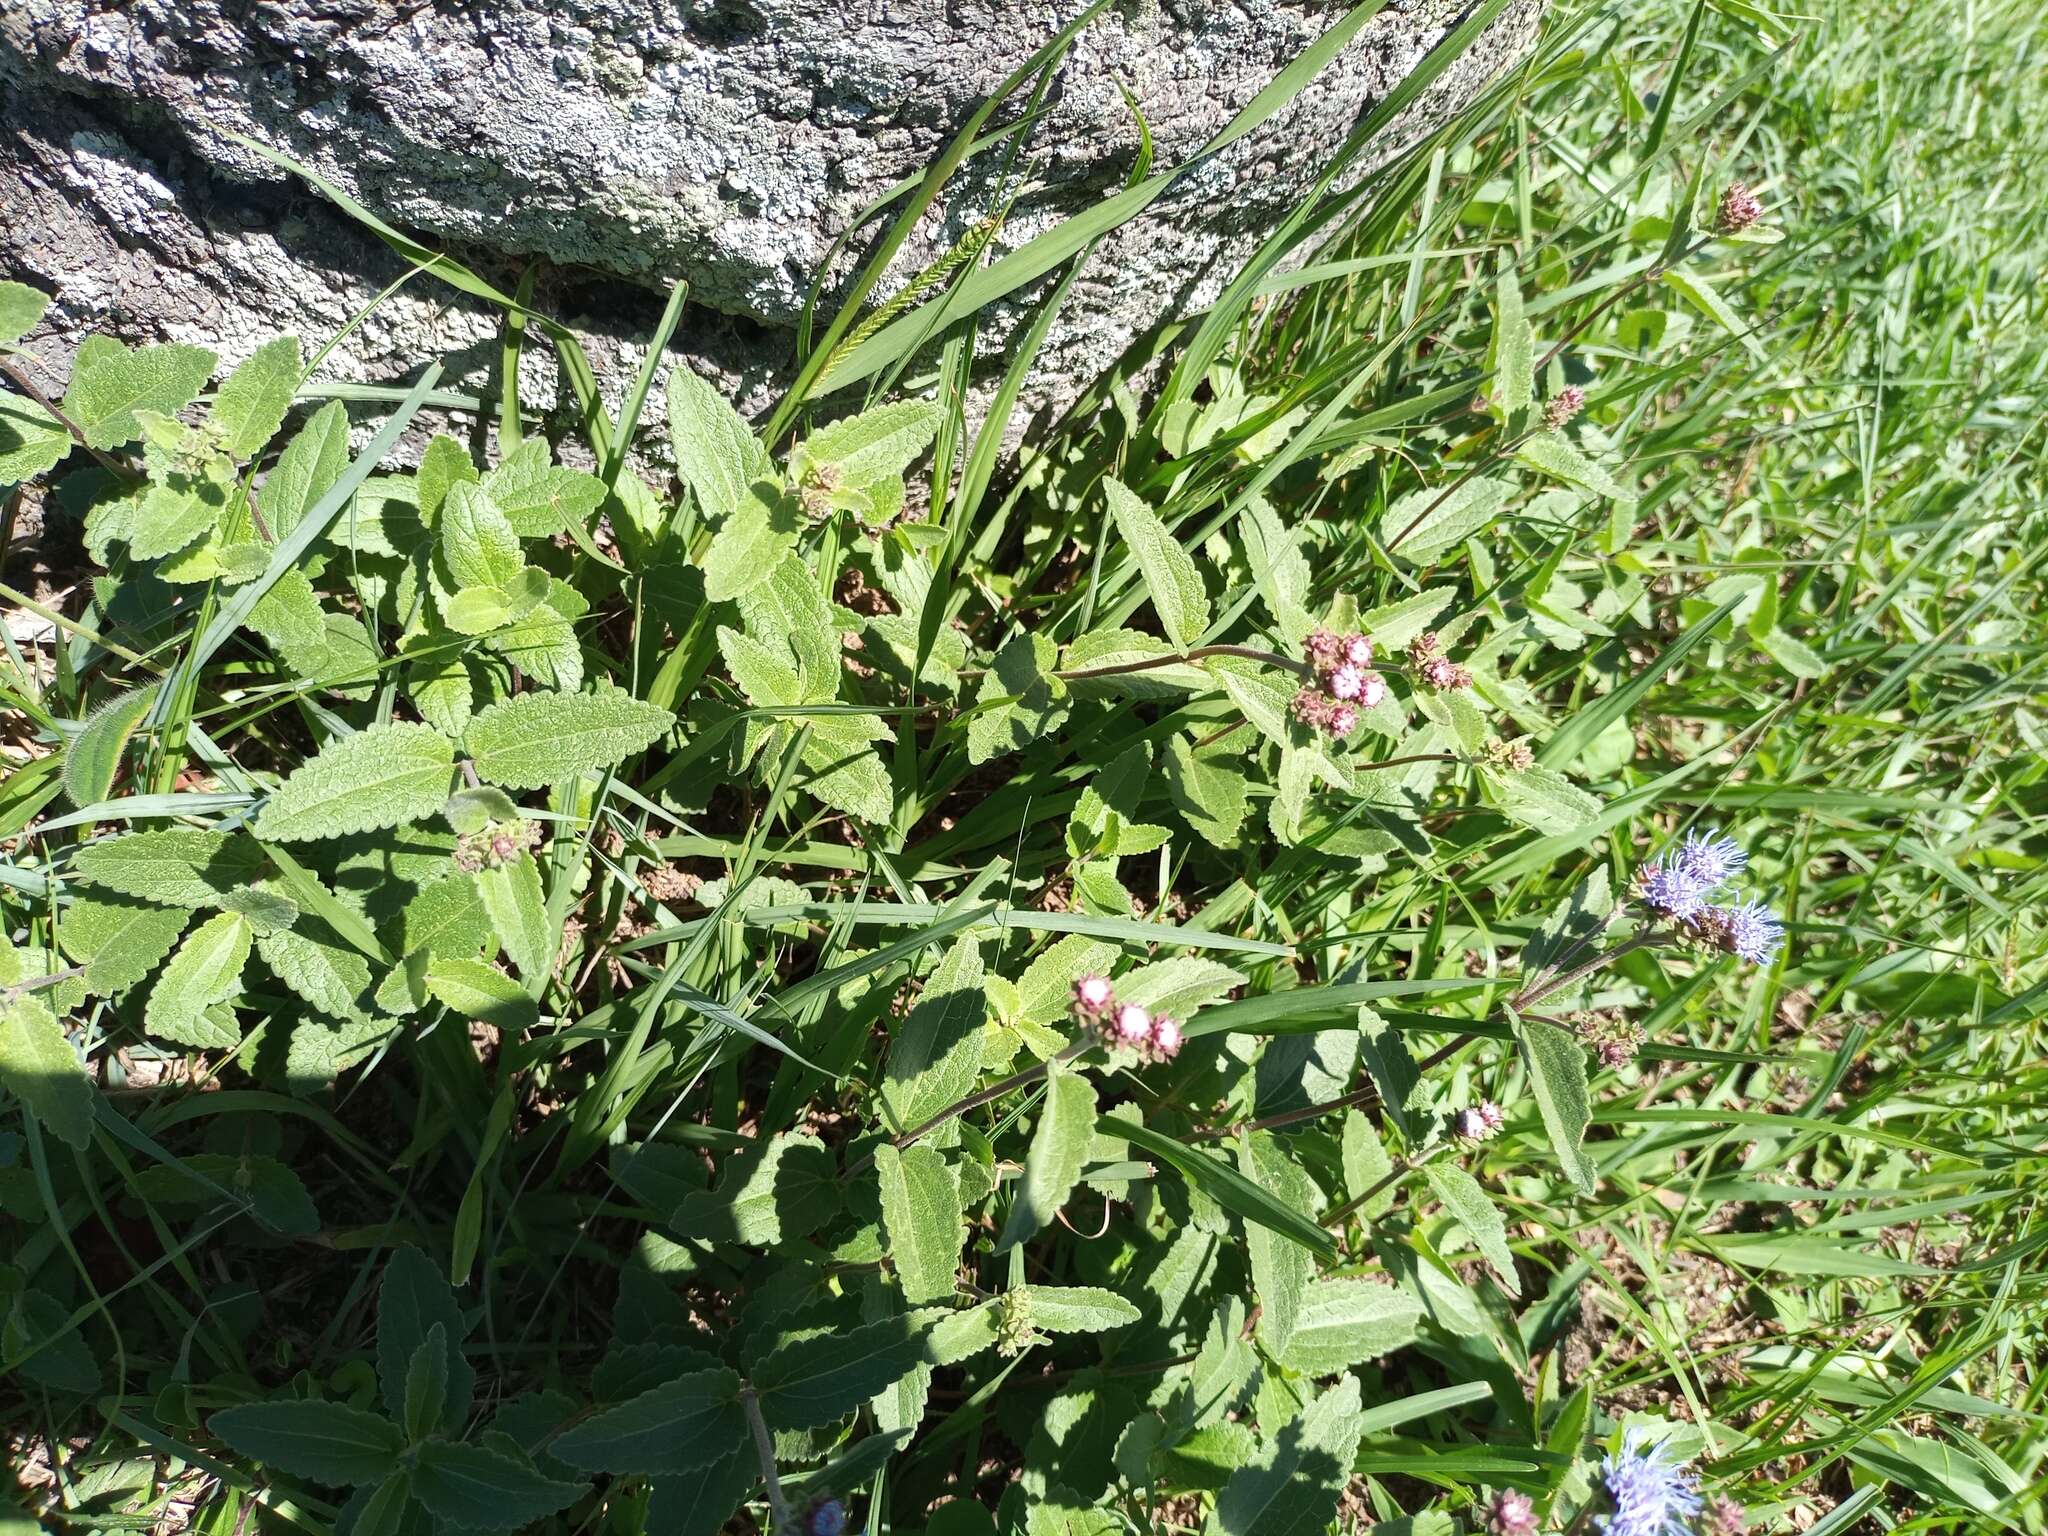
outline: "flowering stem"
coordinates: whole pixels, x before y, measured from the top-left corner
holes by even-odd
[[[1312,669],[1306,664],[1280,654],[1258,648],[1228,644],[1220,644],[1193,648],[1185,652],[1146,658],[1137,661],[1099,667],[1053,672],[1053,676],[1063,681],[1081,680],[1135,673],[1167,666],[1191,664],[1210,657],[1231,656],[1285,669],[1303,678],[1311,677]]]
[[[1053,1057],[984,1089],[959,1099],[930,1118],[893,1139],[893,1145],[900,1150],[906,1148],[940,1125],[1043,1078],[1052,1066],[1073,1059],[1094,1045],[1095,1041],[1084,1036],[1071,1043]],[[875,1156],[872,1152],[847,1168],[841,1182],[864,1172],[874,1164]]]
[[[773,1440],[760,1410],[757,1395],[751,1386],[742,1388],[741,1401],[747,1415],[770,1506],[773,1530],[776,1536],[788,1536],[796,1530],[787,1500],[777,1478]]]

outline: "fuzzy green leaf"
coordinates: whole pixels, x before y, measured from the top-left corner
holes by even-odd
[[[340,1403],[320,1401],[277,1401],[242,1405],[216,1412],[209,1421],[211,1432],[239,1454],[277,1471],[329,1486],[375,1483],[388,1475],[405,1445],[395,1424],[378,1415]]]
[[[637,699],[617,688],[607,687],[587,694],[525,693],[493,704],[475,714],[463,741],[482,779],[511,788],[531,789],[565,782],[578,774],[615,766],[654,743],[675,724],[672,712]]]
[[[1155,512],[1115,478],[1103,481],[1111,515],[1143,576],[1161,625],[1169,639],[1182,650],[1198,644],[1210,621],[1210,604],[1200,573],[1187,551],[1174,539]]]
[[[538,1023],[538,1006],[520,985],[494,968],[475,960],[434,956],[426,967],[426,986],[429,993],[462,1018],[482,1020],[511,1035],[522,1032]]]
[[[837,489],[860,490],[898,477],[933,440],[942,415],[934,401],[905,401],[888,404],[836,421],[814,433],[797,449],[791,468],[800,475],[811,472],[814,466],[831,466]]]
[[[1300,1536],[1304,1532],[1321,1531],[1333,1521],[1363,1434],[1361,1390],[1357,1377],[1348,1376],[1311,1402],[1302,1414],[1261,1445],[1254,1458],[1234,1472],[1218,1496],[1204,1529],[1204,1536]]]
[[[409,722],[374,725],[328,744],[292,772],[267,801],[257,823],[258,835],[267,841],[287,842],[336,837],[421,821],[438,811],[448,795],[454,764],[453,742],[428,726]]]
[[[536,436],[527,439],[481,480],[481,487],[520,538],[548,537],[572,525],[584,526],[606,497],[604,482],[594,475],[553,464],[548,439]]]
[[[979,1030],[988,1013],[982,958],[977,940],[963,934],[934,969],[919,1000],[898,1028],[889,1050],[882,1092],[884,1111],[900,1131],[916,1127],[972,1089],[979,1067]]]
[[[1520,1296],[1520,1284],[1508,1245],[1504,1219],[1482,1186],[1465,1169],[1439,1162],[1424,1166],[1424,1177],[1446,1209],[1463,1226],[1510,1295]]]
[[[679,1474],[718,1462],[743,1440],[748,1428],[740,1399],[740,1377],[730,1369],[718,1368],[687,1373],[582,1422],[551,1442],[548,1453],[570,1466],[616,1474],[654,1476]]]
[[[1164,764],[1166,782],[1172,802],[1194,831],[1216,848],[1236,846],[1247,809],[1247,778],[1234,764],[1242,761],[1242,753],[1213,751],[1198,752],[1186,737],[1176,735],[1169,739]]]
[[[167,342],[117,354],[103,354],[76,367],[63,401],[64,414],[77,425],[89,445],[102,450],[120,447],[137,439],[141,431],[136,412],[146,410],[172,417],[197,397],[213,373],[217,355],[203,348]]]
[[[93,711],[65,750],[62,773],[66,794],[78,809],[101,802],[111,793],[127,743],[157,697],[157,685],[153,684],[110,698]]]
[[[1143,1317],[1139,1308],[1115,1292],[1095,1287],[1050,1286],[1034,1284],[1019,1288],[1032,1326],[1050,1333],[1097,1332],[1128,1326]]]
[[[939,1151],[921,1144],[901,1152],[886,1141],[875,1152],[887,1252],[907,1302],[919,1303],[943,1300],[953,1296],[964,1233],[958,1178]]]
[[[1423,1314],[1421,1304],[1397,1287],[1360,1279],[1319,1278],[1304,1290],[1297,1310],[1295,1327],[1279,1359],[1290,1369],[1313,1378],[1334,1375],[1405,1346],[1414,1340]]]
[[[203,1048],[231,1048],[237,1040],[224,1040],[218,1027],[207,1018],[208,1011],[239,993],[242,972],[251,948],[253,929],[245,917],[227,911],[209,919],[186,938],[164,968],[147,1000],[143,1024],[148,1033]]]
[[[925,1360],[927,1331],[942,1312],[929,1310],[885,1319],[856,1328],[795,1339],[775,1350],[751,1374],[767,1422],[778,1429],[800,1429],[832,1422],[875,1396]]]
[[[0,1081],[57,1137],[82,1152],[90,1146],[94,1092],[62,1025],[42,996],[31,991],[0,995]]]
[[[83,881],[158,904],[191,908],[219,905],[227,893],[260,877],[264,865],[261,850],[248,840],[224,833],[181,828],[162,828],[91,843],[80,848],[72,861],[72,873]]]
[[[516,858],[497,867],[476,872],[475,886],[506,954],[521,976],[529,981],[551,975],[560,938],[559,929],[550,921],[537,863],[531,853],[522,851]]]
[[[70,433],[58,419],[37,402],[12,393],[0,393],[0,490],[29,481],[49,471],[66,457],[74,443]]]
[[[548,1478],[526,1462],[492,1446],[434,1440],[420,1446],[411,1481],[412,1494],[445,1527],[485,1531],[510,1531],[522,1528],[568,1506],[587,1491],[586,1484]]]
[[[1023,751],[1051,734],[1070,712],[1066,686],[1051,675],[1057,664],[1057,650],[1049,639],[1034,633],[1015,636],[997,652],[982,680],[968,725],[969,761],[979,764],[1012,751]]]
[[[1636,499],[1634,493],[1619,483],[1602,467],[1582,454],[1556,433],[1540,432],[1517,445],[1515,456],[1518,461],[1561,481],[1596,495],[1631,502]]]
[[[518,576],[523,566],[519,537],[504,513],[481,486],[464,482],[451,486],[440,516],[440,553],[458,588],[505,587]]]
[[[468,1331],[454,1293],[434,1264],[418,1249],[406,1244],[395,1249],[385,1266],[378,1302],[377,1367],[382,1399],[391,1415],[402,1418],[405,1410],[407,1377],[414,1356],[438,1326],[447,1344],[447,1366],[441,1426],[450,1431],[459,1426],[468,1413],[475,1375],[460,1346]]]
[[[668,1223],[679,1236],[764,1248],[800,1238],[818,1229],[836,1213],[840,1202],[833,1155],[814,1137],[806,1133],[782,1133],[756,1140],[730,1157],[716,1190],[691,1192],[682,1200]]]
[[[1379,533],[1382,542],[1401,558],[1418,565],[1429,565],[1450,549],[1488,527],[1500,513],[1513,487],[1506,481],[1480,476],[1448,488],[1424,488],[1394,501],[1382,518]]]
[[[256,457],[277,433],[293,400],[301,378],[301,351],[298,337],[285,334],[264,344],[230,374],[217,392],[208,423],[224,450],[239,464]]]
[[[141,981],[172,950],[189,920],[189,908],[162,906],[126,898],[108,898],[81,893],[66,907],[58,928],[58,944],[73,962],[86,966],[85,989],[94,996],[111,996]]]
[[[1098,1101],[1091,1081],[1080,1073],[1055,1069],[1048,1075],[1048,1088],[1026,1157],[1024,1174],[997,1249],[998,1253],[1028,1239],[1049,1225],[1077,1182],[1093,1142]]]
[[[49,296],[25,284],[12,281],[0,281],[0,346],[10,345],[24,336],[37,325],[51,301]]]
[[[1598,1174],[1582,1145],[1591,1117],[1591,1100],[1586,1076],[1584,1047],[1575,1037],[1556,1026],[1524,1019],[1515,1028],[1530,1075],[1530,1085],[1554,1149],[1571,1180],[1583,1195],[1594,1193]]]
[[[336,942],[323,930],[309,931],[307,926],[257,934],[256,947],[267,966],[299,997],[333,1019],[351,1022],[365,1017],[361,1001],[371,986],[370,966],[361,954]]]

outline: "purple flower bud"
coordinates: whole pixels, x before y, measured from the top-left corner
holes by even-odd
[[[1457,668],[1443,655],[1435,655],[1422,662],[1418,670],[1418,677],[1426,686],[1439,691],[1447,690],[1453,687]]]
[[[1155,1058],[1161,1061],[1170,1061],[1178,1052],[1184,1040],[1183,1032],[1179,1024],[1171,1018],[1162,1016],[1152,1021],[1151,1040],[1151,1051]]]
[[[1764,216],[1763,205],[1744,183],[1737,181],[1729,184],[1720,200],[1715,221],[1715,232],[1723,235],[1737,233],[1754,225]]]
[[[1567,386],[1546,403],[1544,418],[1546,429],[1553,432],[1559,430],[1577,416],[1584,407],[1586,398],[1583,390],[1577,386]]]
[[[1099,975],[1089,974],[1077,978],[1073,985],[1073,1003],[1077,1011],[1090,1016],[1100,1015],[1112,1008],[1114,1000],[1110,981]]]
[[[1688,922],[1701,911],[1712,888],[1703,884],[1676,859],[1654,861],[1638,874],[1638,891],[1644,905],[1659,917],[1678,922]]]
[[[1134,1003],[1126,1003],[1116,1010],[1114,1021],[1114,1030],[1117,1041],[1128,1046],[1141,1047],[1150,1041],[1152,1033],[1152,1020],[1147,1010]]]
[[[1305,637],[1302,648],[1319,671],[1335,664],[1339,657],[1342,645],[1340,637],[1319,625]]]
[[[1461,1139],[1474,1142],[1486,1141],[1490,1136],[1491,1130],[1484,1115],[1479,1108],[1467,1107],[1455,1112],[1452,1119],[1453,1134]]]
[[[1332,702],[1316,688],[1304,687],[1296,693],[1290,704],[1290,711],[1296,719],[1313,729],[1327,728]]]
[[[1725,1494],[1717,1494],[1709,1500],[1700,1523],[1700,1536],[1745,1536],[1748,1528],[1746,1512],[1741,1504]]]
[[[1540,1526],[1530,1495],[1519,1490],[1505,1489],[1496,1493],[1489,1505],[1486,1527],[1491,1536],[1537,1536]]]

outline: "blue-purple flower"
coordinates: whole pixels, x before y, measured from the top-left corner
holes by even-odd
[[[1704,833],[1695,832],[1688,835],[1675,857],[1676,866],[1711,890],[1725,884],[1743,871],[1747,862],[1746,852],[1730,837],[1711,829]]]
[[[847,1526],[847,1517],[845,1507],[838,1499],[827,1497],[815,1502],[809,1510],[806,1522],[808,1536],[842,1536]]]
[[[1702,883],[1696,875],[1688,871],[1679,857],[1673,856],[1666,859],[1653,861],[1640,872],[1638,882],[1639,894],[1645,906],[1657,916],[1676,922],[1688,922],[1705,906],[1714,887]]]
[[[1691,1536],[1687,1522],[1701,1512],[1702,1504],[1694,1474],[1684,1464],[1667,1459],[1663,1445],[1645,1448],[1640,1425],[1627,1429],[1620,1451],[1603,1458],[1601,1474],[1614,1509],[1601,1522],[1606,1536]]]
[[[1693,925],[1700,937],[1712,946],[1755,964],[1767,964],[1774,958],[1783,940],[1783,925],[1776,915],[1762,902],[1753,899],[1736,906],[1713,906],[1696,915]]]

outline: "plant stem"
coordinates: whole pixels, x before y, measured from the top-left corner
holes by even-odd
[[[757,1393],[749,1386],[742,1389],[741,1400],[748,1418],[767,1493],[775,1536],[789,1536],[795,1529],[788,1503],[777,1478],[773,1441],[759,1407]]]
[[[1192,664],[1208,657],[1231,656],[1281,668],[1305,678],[1312,675],[1312,669],[1306,664],[1280,654],[1259,648],[1229,644],[1219,644],[1193,648],[1185,652],[1107,666],[1054,672],[1053,676],[1063,681],[1079,680],[1130,674],[1172,665]]]
[[[24,993],[51,987],[85,974],[87,967],[82,964],[12,984],[3,990],[10,994]]]

